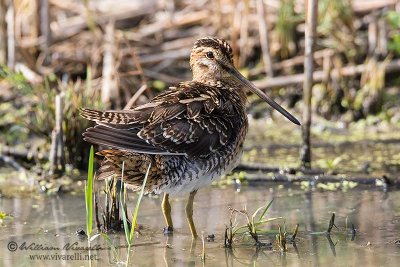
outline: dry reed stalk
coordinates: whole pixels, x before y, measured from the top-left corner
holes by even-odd
[[[44,53],[44,65],[48,65],[50,60],[49,57],[50,56],[49,51],[49,47],[51,44],[51,37],[50,22],[49,5],[49,1],[47,0],[40,0],[39,2],[40,16],[40,33],[42,38],[41,49],[42,53]]]
[[[50,169],[49,173],[52,174],[59,170],[64,171],[65,169],[64,141],[62,124],[63,122],[63,103],[64,95],[65,94],[61,93],[56,96],[55,101],[55,115],[56,119],[55,126],[52,132],[51,139],[52,140],[51,145],[49,160],[50,160]]]
[[[333,54],[331,50],[326,50],[328,51],[324,54],[323,61],[323,70],[324,74],[323,81],[327,86],[330,83],[331,79],[331,73],[333,66],[332,60]]]
[[[0,0],[0,65],[6,65],[7,61],[7,34],[6,17],[5,19],[7,9],[6,2],[6,0]]]
[[[61,171],[65,171],[65,161],[64,144],[63,123],[63,107],[64,95],[65,94],[61,93],[56,96],[55,102],[56,106],[56,130],[58,135],[57,139],[58,143],[57,148],[57,157],[60,165]]]
[[[239,61],[238,65],[240,66],[244,66],[247,58],[248,58],[249,54],[249,31],[248,33],[249,27],[249,0],[244,0],[246,1],[240,1],[238,5],[242,5],[241,12],[240,34],[239,45],[239,49],[240,53],[239,56]]]
[[[178,28],[186,26],[195,25],[200,23],[210,17],[210,10],[201,10],[199,11],[186,13],[188,12],[186,11],[175,12],[173,19],[167,18],[160,19],[150,24],[145,25],[139,28],[135,38],[140,40],[141,39],[163,31],[168,29],[174,28]]]
[[[188,58],[188,54],[190,50],[187,48],[180,48],[182,49],[167,51],[162,51],[161,53],[157,53],[140,56],[139,59],[142,64],[152,64],[160,62],[169,59],[173,59],[175,60],[180,59],[184,59]]]
[[[375,54],[378,43],[378,28],[377,17],[374,15],[372,15],[371,20],[368,26],[368,53],[371,55]]]
[[[388,38],[388,31],[387,27],[386,20],[385,18],[380,18],[378,21],[378,30],[379,34],[378,45],[378,52],[382,57],[386,57],[388,53],[388,42],[387,44]]]
[[[7,33],[7,65],[10,69],[14,69],[15,63],[15,15],[14,4],[13,0],[8,0],[8,8],[6,13]]]
[[[153,14],[156,7],[156,1],[124,1],[119,3],[114,1],[99,1],[94,4],[93,15],[97,24],[101,24],[106,23],[111,20],[115,21],[115,23],[128,19],[134,19],[143,16]],[[75,35],[88,28],[88,21],[86,15],[79,15],[68,17],[52,22],[53,38],[53,42],[58,42],[63,41]]]
[[[231,38],[230,43],[232,47],[233,53],[233,59],[235,66],[236,67],[240,67],[238,66],[239,60],[239,48],[237,42],[240,36],[240,31],[241,15],[240,8],[238,8],[239,4],[238,5],[235,1],[231,0],[231,5],[235,6],[233,13],[232,11],[231,19],[231,23],[232,27],[231,32]]]
[[[304,106],[302,131],[303,141],[300,158],[302,167],[309,169],[311,168],[311,153],[310,134],[312,106],[311,106],[313,81],[314,65],[313,58],[314,44],[316,36],[316,29],[318,17],[318,0],[308,0],[307,3],[306,19],[305,40],[305,50],[304,73],[305,78],[303,85],[303,96]]]
[[[305,79],[304,74],[295,74],[293,75],[281,76],[272,78],[253,81],[254,84],[261,89],[285,87],[298,84],[303,83]],[[331,77],[347,77],[357,75],[359,75],[364,72],[366,68],[366,64],[362,64],[354,66],[347,66],[340,69],[336,68],[331,71]],[[396,72],[400,71],[400,59],[395,59],[388,63],[385,67],[385,72],[388,73]],[[318,70],[313,73],[313,82],[322,82],[326,74],[323,70]]]
[[[49,0],[49,3],[53,6],[65,11],[70,12],[81,15],[81,16],[85,16],[85,8],[83,4],[79,2],[73,2],[61,0]]]
[[[352,7],[354,12],[360,14],[364,14],[386,7],[395,6],[398,0],[368,0],[370,1],[361,0],[355,1],[353,0]]]
[[[105,107],[109,108],[111,103],[111,99],[116,98],[117,94],[118,95],[116,82],[114,78],[114,48],[115,50],[114,41],[114,32],[115,28],[114,21],[110,20],[107,24],[105,28],[104,41],[104,51],[103,62],[102,79],[101,98],[102,102]]]
[[[265,18],[264,4],[263,0],[257,0],[257,10],[259,29],[260,43],[261,45],[263,58],[264,68],[266,75],[270,77],[274,76],[272,62],[270,54],[268,36],[269,38],[268,30],[267,21]]]
[[[272,66],[274,72],[279,71],[283,71],[289,70],[297,66],[305,64],[304,63],[304,55],[299,55],[288,59],[283,60],[279,62],[275,62]],[[326,49],[319,50],[314,52],[314,60],[317,62],[323,60],[327,52],[328,53],[332,53],[335,51],[334,50],[330,48],[326,48]],[[254,68],[249,71],[251,76],[256,76],[260,74],[264,71],[266,71],[261,68]]]

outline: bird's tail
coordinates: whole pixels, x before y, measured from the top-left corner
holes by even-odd
[[[135,191],[140,190],[148,168],[150,163],[152,166],[146,184],[145,191],[150,192],[153,185],[157,182],[159,173],[154,163],[154,158],[150,155],[140,154],[111,149],[109,150],[103,150],[97,153],[99,155],[104,156],[104,158],[95,179],[102,180],[113,177],[124,182],[131,189]]]

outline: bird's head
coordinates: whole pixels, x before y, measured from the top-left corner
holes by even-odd
[[[190,57],[190,64],[193,74],[193,80],[198,82],[205,83],[220,81],[224,82],[233,81],[240,84],[243,88],[247,88],[254,93],[295,124],[300,125],[300,122],[292,115],[259,89],[256,87],[248,80],[234,67],[233,60],[232,48],[225,40],[213,37],[205,37],[196,41],[192,49]]]

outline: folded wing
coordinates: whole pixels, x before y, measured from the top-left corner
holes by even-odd
[[[235,115],[231,103],[218,94],[218,89],[197,84],[192,82],[191,84],[180,84],[179,88],[164,93],[156,97],[149,103],[130,110],[112,111],[99,111],[88,109],[82,109],[81,114],[84,118],[94,121],[99,125],[88,129],[84,134],[84,139],[90,142],[128,151],[140,153],[171,155],[186,155],[190,157],[202,157],[214,152],[226,144],[231,136],[234,129],[232,119]]]

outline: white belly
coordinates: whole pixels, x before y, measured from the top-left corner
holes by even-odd
[[[223,174],[228,174],[239,164],[240,158],[242,153],[238,153],[238,155],[227,165],[222,169],[217,170],[219,171],[206,172],[208,171],[202,171],[202,166],[194,166],[191,170],[200,170],[198,171],[192,171],[189,175],[192,179],[183,179],[180,183],[173,186],[168,186],[162,189],[163,192],[173,195],[178,195],[187,194],[191,192],[210,185],[214,181],[220,178]]]

